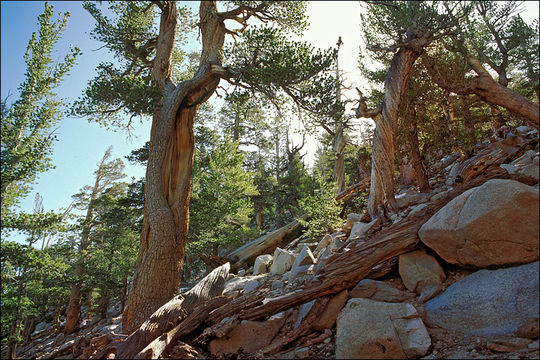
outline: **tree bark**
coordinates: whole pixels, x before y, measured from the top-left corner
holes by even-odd
[[[344,136],[343,131],[343,124],[339,123],[336,130],[334,141],[334,151],[335,155],[334,172],[334,176],[336,183],[336,195],[346,190],[345,178],[345,173],[344,150],[346,145]]]
[[[382,105],[381,112],[374,117],[376,127],[373,140],[371,182],[368,204],[368,211],[372,219],[379,218],[384,221],[388,216],[388,212],[397,212],[398,208],[394,196],[394,178],[395,142],[397,131],[398,111],[415,61],[421,53],[418,49],[403,47],[393,57],[390,68],[386,77],[384,88],[384,99]]]
[[[205,101],[213,94],[220,80],[219,75],[212,71],[213,67],[222,65],[220,51],[224,45],[225,27],[214,2],[200,2],[200,25],[202,44],[201,58],[198,72],[192,79],[182,82],[175,86],[170,79],[172,49],[174,45],[178,15],[175,2],[167,2],[162,10],[160,30],[152,74],[153,79],[164,94],[162,104],[155,112],[152,125],[148,163],[146,173],[145,202],[145,215],[137,264],[122,321],[124,332],[129,333],[142,323],[162,305],[179,293],[182,276],[185,246],[189,227],[189,205],[194,145],[193,123],[199,105]]]

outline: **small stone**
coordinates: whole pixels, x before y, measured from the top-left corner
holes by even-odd
[[[255,260],[253,270],[253,275],[264,274],[262,273],[267,273],[270,266],[271,266],[273,258],[272,255],[264,254],[266,255],[259,255]]]
[[[540,348],[539,343],[539,341],[538,340],[531,342],[527,347],[528,349],[533,350],[538,350]]]
[[[303,359],[309,357],[311,352],[309,348],[308,347],[305,347],[295,350],[293,354],[295,358]]]
[[[316,256],[322,251],[333,241],[333,237],[331,235],[327,234],[321,239],[314,252],[315,256]]]
[[[238,272],[238,276],[240,277],[244,277],[246,274],[246,270],[244,269],[240,269]]]
[[[329,344],[331,342],[331,338],[329,337],[325,339],[322,341],[326,344]]]
[[[293,269],[300,266],[307,265],[311,265],[317,262],[316,261],[316,260],[309,248],[310,247],[304,246],[301,251],[299,255],[296,258],[292,266],[292,270]]]
[[[244,291],[246,294],[251,292],[255,290],[262,285],[258,280],[254,279],[249,281],[244,285]]]

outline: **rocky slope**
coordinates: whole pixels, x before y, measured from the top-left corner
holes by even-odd
[[[234,269],[235,274],[229,273],[229,264],[220,269],[227,274],[222,294],[227,298],[205,306],[201,305],[189,316],[178,317],[166,324],[165,335],[130,348],[139,357],[186,358],[244,357],[273,358],[539,358],[539,159],[537,130],[525,127],[503,131],[503,136],[476,146],[469,159],[456,159],[431,180],[433,190],[428,194],[419,194],[414,188],[402,189],[395,195],[401,210],[387,225],[370,219],[364,214],[350,214],[340,231],[315,239],[300,238],[257,257],[249,268]],[[117,350],[126,351],[126,336],[121,334],[119,309],[108,318],[86,322],[79,332],[65,338],[54,328],[35,331],[30,342],[21,346],[18,355],[24,358],[114,358]]]

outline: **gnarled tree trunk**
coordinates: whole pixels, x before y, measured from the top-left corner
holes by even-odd
[[[395,142],[397,131],[398,110],[411,74],[413,64],[420,54],[419,49],[403,47],[393,57],[390,68],[387,74],[384,87],[384,98],[381,109],[374,117],[376,127],[373,140],[371,182],[368,203],[368,211],[373,219],[377,218],[386,219],[388,213],[397,211],[398,209],[394,196],[394,176]]]
[[[218,14],[215,2],[200,2],[200,26],[203,48],[198,72],[192,79],[182,82],[175,86],[170,79],[172,49],[174,45],[178,15],[175,2],[167,2],[162,10],[160,30],[152,75],[163,94],[163,100],[160,108],[156,110],[153,120],[147,169],[145,194],[146,198],[144,220],[136,269],[122,321],[124,332],[129,333],[142,323],[157,309],[179,293],[182,274],[184,254],[189,224],[189,210],[190,186],[194,148],[194,135],[193,126],[198,106],[209,98],[215,90],[219,82],[219,77],[213,70],[213,65],[221,66],[220,51],[224,43],[225,29],[222,18]]]

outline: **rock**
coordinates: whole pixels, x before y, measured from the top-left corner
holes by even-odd
[[[262,273],[267,273],[270,266],[271,266],[273,258],[272,255],[265,254],[267,255],[259,255],[255,260],[253,270],[253,275],[264,274]]]
[[[532,342],[526,347],[530,350],[538,350],[540,348],[540,344],[538,340]]]
[[[262,285],[258,280],[254,279],[245,283],[244,287],[244,291],[246,294],[251,292],[255,290],[261,286]]]
[[[256,285],[255,281],[260,284],[258,280],[264,277],[264,275],[259,275],[255,276],[238,277],[228,281],[225,283],[223,293],[224,295],[233,296],[233,297],[237,295],[239,290],[244,289],[246,292],[245,288],[248,283],[251,282],[251,285],[248,286],[248,289]]]
[[[387,303],[358,298],[350,299],[339,315],[337,321],[336,348],[336,358],[345,359],[355,358],[359,359],[388,358],[416,358],[426,354],[431,344],[429,334],[413,306],[405,303]]]
[[[38,323],[35,328],[32,334],[32,336],[33,336],[40,332],[48,329],[52,327],[52,324],[47,323],[44,321],[39,323]]]
[[[328,260],[332,255],[333,253],[331,249],[331,246],[329,246],[325,248],[325,249],[319,256],[317,259],[318,268],[321,269],[322,269]]]
[[[498,352],[513,352],[527,347],[533,341],[529,339],[519,338],[504,338],[490,341],[486,344],[486,347],[491,350]]]
[[[241,351],[246,354],[252,353],[263,348],[268,345],[283,325],[286,319],[285,313],[280,313],[263,322],[244,320],[224,337],[212,340],[209,345],[209,349],[212,355],[221,356],[232,354],[237,354]]]
[[[539,318],[537,317],[533,317],[535,318],[531,318],[525,323],[518,328],[515,334],[516,336],[524,338],[535,339],[539,338],[540,334],[539,323]]]
[[[292,358],[302,359],[307,358],[311,356],[311,351],[308,347],[304,347],[293,351],[291,355],[292,355]]]
[[[524,125],[517,127],[515,130],[519,133],[525,134],[529,132],[529,131],[533,129],[534,128],[527,126]]]
[[[373,229],[382,222],[378,218],[368,223],[358,222],[354,224],[349,237],[347,241],[350,241],[358,239],[362,239]]]
[[[369,279],[362,279],[349,293],[349,298],[368,298],[375,301],[394,302],[402,302],[415,296],[413,294],[404,292],[386,282]]]
[[[347,220],[343,227],[344,227],[344,229],[348,231],[353,228],[354,224],[354,223],[362,221],[363,215],[355,213],[351,213],[347,215]]]
[[[538,317],[539,278],[539,262],[533,263],[510,268],[494,270],[480,270],[451,285],[440,295],[425,303],[426,315],[426,325],[433,327],[437,327],[470,335],[485,336],[510,335],[514,333],[523,325],[529,323],[531,318]]]
[[[511,162],[510,164],[516,167],[523,167],[532,163],[533,162],[533,158],[536,157],[537,153],[533,150],[528,150],[520,157]]]
[[[246,274],[246,270],[244,269],[240,269],[238,272],[238,276],[240,277],[244,277]]]
[[[289,270],[290,270],[295,260],[295,255],[290,251],[284,250],[278,247],[275,251],[273,258],[273,262],[270,268],[270,273],[275,275],[278,274],[283,274]]]
[[[303,265],[301,266],[293,267],[290,272],[290,274],[288,280],[291,281],[299,277],[310,273],[314,273],[317,268],[317,265]]]
[[[515,166],[510,164],[501,164],[500,167],[506,170],[509,174],[513,174],[517,172],[518,170],[519,169]]]
[[[435,258],[427,254],[422,249],[408,253],[399,256],[399,273],[404,284],[408,289],[415,292],[420,295],[419,300],[426,301],[439,293],[442,287],[442,283],[446,277],[444,271]]]
[[[299,308],[298,317],[295,322],[293,328],[297,329],[302,321],[308,314],[311,310],[316,300],[312,300],[312,301],[302,304]]]
[[[317,262],[316,261],[316,260],[309,248],[310,247],[304,246],[301,251],[300,253],[296,258],[292,266],[291,272],[296,267],[302,266],[305,265],[311,265]]]
[[[339,313],[349,298],[348,290],[343,290],[338,294],[333,297],[328,303],[324,311],[313,325],[314,329],[322,332],[326,329],[331,329],[333,326]]]
[[[524,175],[534,178],[538,181],[540,178],[540,173],[539,175],[540,169],[538,165],[539,164],[536,164],[532,163],[528,165],[520,169],[519,169],[518,173]]]
[[[316,256],[322,251],[333,241],[333,237],[331,235],[327,234],[326,233],[317,246],[314,252],[315,257]]]
[[[421,241],[435,251],[447,262],[465,267],[482,268],[494,265],[505,265],[526,263],[538,260],[539,246],[539,194],[537,189],[513,180],[492,179],[488,181],[481,186],[470,189],[453,199],[429,219],[420,229],[418,233]]]
[[[449,190],[444,190],[446,191],[439,192],[430,197],[431,202],[436,201],[446,196]]]
[[[408,207],[408,206],[420,203],[427,202],[429,196],[428,194],[420,193],[406,193],[408,194],[400,195],[396,196],[396,201],[399,208],[402,209]]]
[[[413,216],[419,213],[425,208],[427,207],[427,204],[423,203],[418,205],[417,205],[412,208],[408,215],[409,216]]]
[[[278,280],[274,280],[271,285],[271,290],[274,290],[283,288],[284,284],[282,281]]]

